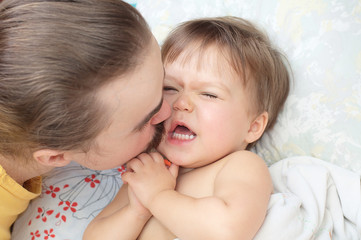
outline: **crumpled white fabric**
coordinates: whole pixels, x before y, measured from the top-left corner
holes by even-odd
[[[271,197],[266,218],[263,225],[254,239],[259,240],[323,240],[327,239],[340,240],[356,240],[361,239],[361,194],[360,175],[322,160],[305,156],[284,159],[272,165],[270,170],[274,186],[274,193]]]

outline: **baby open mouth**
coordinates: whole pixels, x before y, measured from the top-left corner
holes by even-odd
[[[184,126],[178,125],[174,130],[172,134],[172,138],[174,139],[183,140],[191,140],[195,138],[196,134],[190,130],[186,127]]]

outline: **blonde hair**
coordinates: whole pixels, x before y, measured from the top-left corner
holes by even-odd
[[[118,0],[74,0],[70,1],[38,0],[8,0],[0,2],[0,155],[17,157],[28,156],[34,149],[45,148],[66,150],[75,149],[87,150],[94,139],[105,126],[107,112],[99,106],[96,97],[97,89],[113,80],[117,76],[123,75],[131,71],[142,62],[142,59],[150,45],[152,35],[147,24],[139,12],[133,6]]]
[[[231,67],[235,70],[243,84],[253,91],[254,99],[256,103],[257,113],[268,112],[269,120],[265,130],[272,128],[276,121],[278,115],[284,104],[289,92],[290,84],[289,66],[286,58],[276,49],[271,44],[268,37],[247,20],[236,17],[216,17],[214,18],[207,18],[197,19],[185,22],[176,27],[168,36],[162,47],[162,57],[165,64],[174,62],[181,54],[188,47],[195,43],[199,44],[199,51],[203,51],[210,46],[217,46],[221,53],[229,58]]]

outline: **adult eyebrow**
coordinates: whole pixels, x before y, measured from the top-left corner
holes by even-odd
[[[159,112],[163,104],[163,98],[162,98],[157,106],[148,114],[146,116],[140,123],[138,123],[134,129],[134,131],[140,131],[151,119],[155,114]]]

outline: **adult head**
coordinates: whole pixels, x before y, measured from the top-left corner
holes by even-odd
[[[49,0],[6,0],[1,3],[0,14],[0,157],[9,161],[28,163],[34,159],[44,165],[61,166],[73,160],[92,169],[105,169],[114,167],[124,163],[146,149],[156,134],[156,125],[169,116],[169,107],[162,99],[162,83],[164,75],[159,48],[144,19],[135,8],[119,0],[65,0],[61,1]]]

